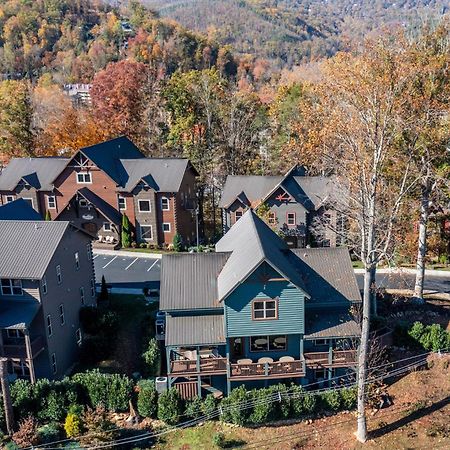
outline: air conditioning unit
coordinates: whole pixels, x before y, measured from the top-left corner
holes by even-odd
[[[155,383],[156,391],[160,394],[168,389],[168,378],[166,377],[157,377],[155,381]]]

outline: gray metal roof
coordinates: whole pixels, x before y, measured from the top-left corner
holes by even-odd
[[[312,248],[292,249],[291,258],[301,276],[306,289],[311,296],[310,304],[314,304],[323,303],[328,304],[333,303],[360,302],[361,298],[355,275],[353,269],[348,249],[344,247],[338,248]]]
[[[224,319],[223,314],[216,314],[214,315],[188,316],[179,316],[175,317],[168,315],[166,317],[166,324],[165,345],[184,345],[186,346],[193,345],[221,344],[225,343],[225,338]]]
[[[34,319],[42,305],[37,301],[8,301],[2,300],[0,303],[0,329],[21,329],[28,328]]]
[[[305,338],[310,339],[349,337],[356,337],[361,335],[361,328],[353,318],[347,313],[329,310],[325,312],[317,310],[318,311],[311,311],[307,310],[305,313],[306,318],[305,331]]]
[[[42,278],[49,263],[69,225],[69,222],[57,221],[16,221],[6,220],[0,222],[0,278],[34,279],[38,280]]]
[[[18,199],[14,201],[0,207],[0,220],[42,220],[42,216],[23,199]]]
[[[229,256],[229,253],[199,253],[197,254],[183,254],[163,255],[162,260],[160,309],[165,311],[178,310],[221,308],[222,306],[218,301],[218,290],[217,286],[218,276]]]
[[[323,203],[326,199],[332,186],[330,178],[319,176],[310,177],[308,176],[297,176],[293,178],[307,197],[312,203],[314,207],[314,209],[318,209]]]
[[[127,173],[126,183],[123,184],[123,191],[132,191],[141,180],[142,180],[156,191],[161,192],[177,192],[180,188],[181,183],[189,163],[189,159],[179,158],[146,158],[137,160],[133,159],[121,160],[124,168]]]
[[[269,264],[281,275],[285,277],[309,296],[308,291],[299,272],[289,257],[289,249],[286,243],[262,220],[250,208],[242,217],[219,241],[216,245],[216,252],[232,252],[225,265],[218,277],[218,297],[221,302],[226,297],[260,265],[265,261]]]
[[[26,181],[34,187],[41,190],[50,191],[53,189],[53,181],[61,172],[70,160],[66,158],[50,157],[41,157],[37,158],[12,158],[9,163],[0,173],[0,190],[12,191],[23,178]]]

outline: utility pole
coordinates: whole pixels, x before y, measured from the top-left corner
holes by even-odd
[[[15,422],[14,424],[13,410],[9,384],[7,366],[8,359],[2,357],[0,360],[0,380],[3,399],[5,418],[8,435],[13,435]]]

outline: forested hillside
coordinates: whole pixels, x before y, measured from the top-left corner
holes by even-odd
[[[425,18],[440,16],[448,10],[448,2],[444,0],[401,0],[397,2],[378,0],[191,0],[141,0],[163,17],[171,18],[191,29],[207,32],[208,36],[222,43],[231,45],[239,52],[273,60],[280,66],[293,65],[333,55],[337,50],[344,49],[351,40],[360,39],[367,34],[384,26],[403,25],[407,27]]]

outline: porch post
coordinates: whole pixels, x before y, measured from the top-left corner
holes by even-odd
[[[201,382],[200,367],[201,369],[200,362],[200,347],[198,346],[196,346],[196,366],[198,374],[197,379],[197,394],[201,399]]]
[[[230,352],[229,339],[226,339],[226,371],[227,391],[227,396],[229,396],[231,391],[231,383],[230,379],[231,375],[230,364]]]
[[[26,348],[27,360],[29,366],[30,374],[30,380],[33,385],[36,381],[35,373],[34,368],[34,364],[32,352],[31,342],[28,329],[24,329],[25,343]]]
[[[5,415],[6,426],[8,434],[12,435],[14,431],[14,425],[15,425],[13,413],[13,409],[10,391],[10,387],[8,377],[7,365],[8,359],[6,358],[0,358],[0,378],[1,390],[3,399],[3,403]]]
[[[328,376],[329,384],[331,383],[332,373],[333,355],[333,343],[332,339],[329,339],[329,348],[328,361],[329,365],[328,370]]]
[[[304,342],[303,335],[300,335],[300,359],[302,362],[302,369],[305,374],[306,374],[306,362],[304,356]]]

